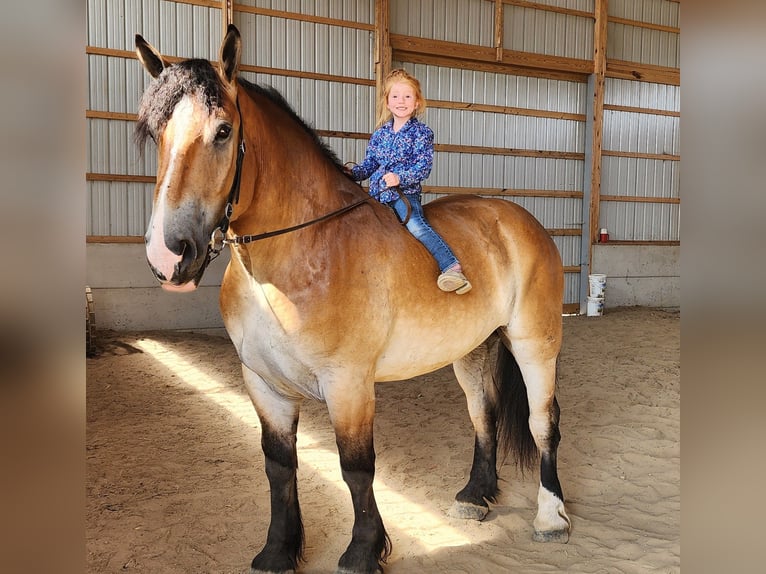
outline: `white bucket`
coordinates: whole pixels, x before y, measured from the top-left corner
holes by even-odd
[[[590,274],[589,277],[589,296],[595,298],[602,298],[605,296],[606,280],[607,278],[605,274]]]
[[[602,316],[604,307],[604,297],[592,297],[588,296],[587,299],[587,316]]]

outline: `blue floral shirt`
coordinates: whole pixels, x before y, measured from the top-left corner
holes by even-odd
[[[433,144],[434,136],[432,130],[425,124],[413,117],[397,132],[393,132],[393,119],[385,123],[373,133],[368,144],[364,161],[351,169],[353,180],[360,181],[370,178],[369,193],[383,204],[398,199],[398,192],[383,186],[382,176],[386,173],[393,172],[399,177],[401,191],[406,195],[418,194],[422,192],[421,182],[429,176],[433,165]]]

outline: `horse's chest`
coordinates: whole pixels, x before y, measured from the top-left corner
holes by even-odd
[[[299,335],[301,318],[298,310],[292,307],[289,302],[278,297],[264,297],[262,293],[255,296],[242,297],[232,304],[230,309],[223,308],[226,326],[242,363],[274,387],[278,388],[286,394],[297,394],[315,398],[321,398],[316,376],[305,360],[307,342]]]

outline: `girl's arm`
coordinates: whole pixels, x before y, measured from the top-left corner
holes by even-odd
[[[370,177],[379,167],[379,163],[376,158],[378,144],[376,134],[374,132],[367,146],[365,158],[362,163],[356,165],[350,170],[352,178],[356,181],[362,181]]]

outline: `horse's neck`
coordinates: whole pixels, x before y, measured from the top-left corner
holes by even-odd
[[[346,195],[340,192],[337,183],[343,176],[310,135],[288,112],[262,94],[254,94],[253,98],[241,102],[247,151],[243,167],[241,190],[239,214],[232,227],[238,235],[259,233],[292,226],[322,215],[344,204]]]

